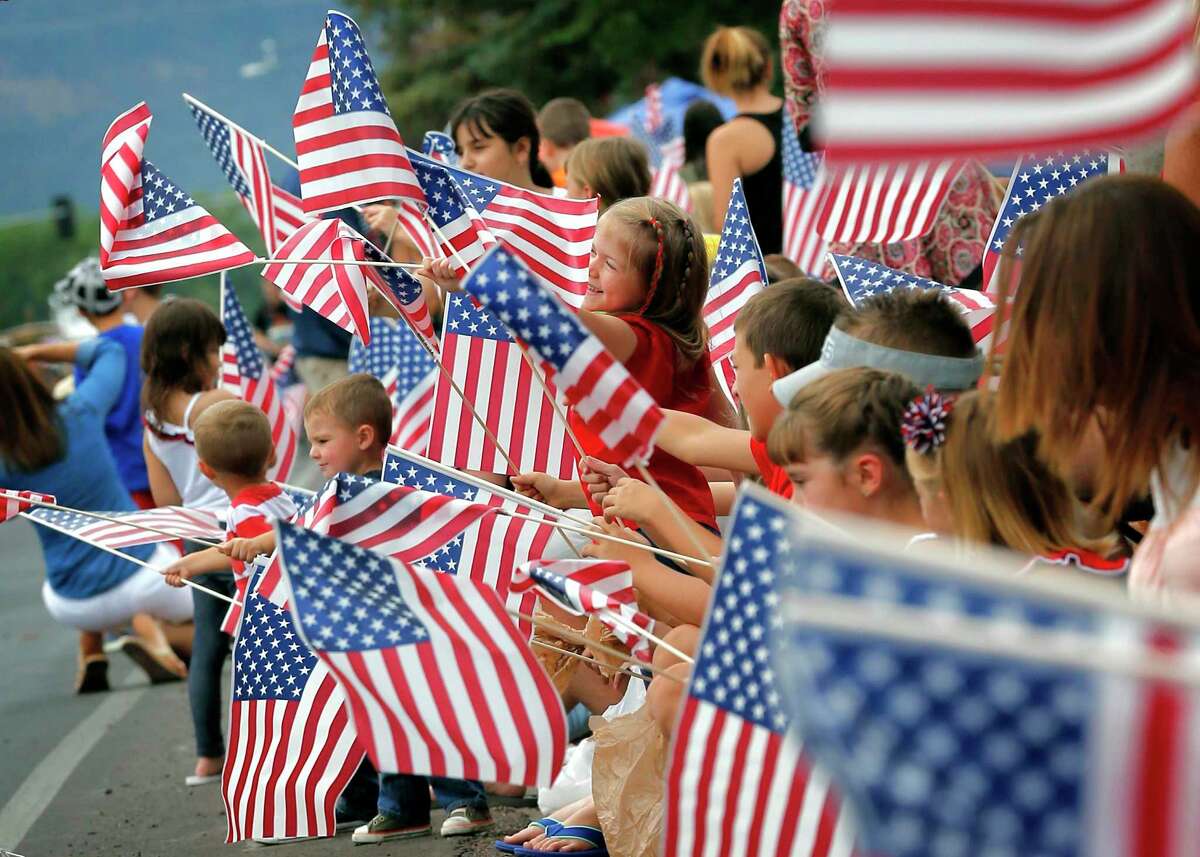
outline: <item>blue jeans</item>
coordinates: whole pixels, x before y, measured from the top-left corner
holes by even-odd
[[[431,807],[429,789],[431,785],[439,805],[449,813],[464,807],[472,807],[486,813],[488,809],[486,794],[481,782],[403,774],[377,773],[369,759],[365,758],[339,799],[339,814],[366,817],[372,814],[369,802],[374,801],[376,811],[401,819],[402,826],[424,825],[429,822]]]
[[[194,630],[193,645],[187,680],[189,701],[193,722],[197,755],[204,757],[223,757],[225,750],[222,729],[221,679],[224,663],[230,652],[231,637],[219,630],[229,605],[225,602],[200,592],[194,592]],[[236,595],[232,572],[214,572],[196,576],[195,581],[201,585],[232,597]]]

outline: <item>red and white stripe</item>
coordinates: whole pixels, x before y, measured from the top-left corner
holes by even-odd
[[[428,633],[428,641],[399,647],[361,651],[316,651],[344,687],[360,741],[378,770],[486,781],[548,786],[558,772],[567,746],[562,701],[491,587],[468,578],[412,568],[393,559],[391,563],[403,602]],[[289,559],[285,554],[284,565],[286,575]]]
[[[959,161],[944,161],[939,163],[905,164],[893,166],[858,166],[836,171],[827,164],[815,191],[821,198],[815,215],[818,233],[827,241],[845,243],[891,243],[916,238],[929,232],[963,164]]]
[[[324,317],[368,343],[370,339],[367,303],[367,278],[362,267],[344,264],[295,264],[292,260],[327,261],[334,262],[365,261],[365,250],[360,236],[338,219],[314,221],[299,228],[277,251],[276,257],[287,261],[269,263],[262,271],[261,276]]]
[[[398,225],[401,230],[412,242],[423,258],[438,258],[442,257],[438,243],[416,204],[408,200],[400,200],[396,207]]]
[[[895,4],[884,0],[838,0],[836,15],[830,15],[824,47],[826,88],[821,119],[830,158],[842,162],[905,161],[970,154],[991,155],[1078,148],[1145,137],[1164,127],[1196,101],[1195,5],[1189,0],[922,0]]]
[[[28,501],[53,504],[57,502],[55,496],[26,490],[19,490],[0,489],[0,523],[4,522],[16,517],[22,513],[40,507],[36,507]]]
[[[396,369],[382,380],[393,405],[393,418],[390,444],[409,451],[425,454],[427,449],[439,371],[433,368],[423,381],[411,389],[407,395],[400,399],[396,399]]]
[[[653,173],[650,189],[649,196],[663,199],[672,203],[687,212],[692,212],[692,204],[689,190],[679,171],[679,165],[675,162],[664,159],[660,167]]]
[[[293,124],[304,209],[309,214],[385,199],[409,199],[418,204],[424,204],[424,196],[414,174],[402,140],[391,117],[385,112],[367,110],[336,114],[333,103],[326,27],[323,26],[293,117]]]
[[[135,185],[140,186],[141,161],[152,118],[147,103],[141,102],[118,116],[110,125],[103,138],[100,171],[100,230],[99,249],[101,265],[106,267],[118,232],[128,218],[127,210]]]
[[[972,337],[983,353],[987,353],[991,345],[996,319],[994,302],[985,294],[975,290],[947,287],[943,293],[958,306],[971,330]]]
[[[784,181],[783,190],[784,255],[798,265],[802,270],[811,275],[819,275],[823,266],[829,241],[822,237],[817,227],[817,215],[822,197],[819,184],[809,189]]]
[[[277,384],[287,377],[292,370],[296,357],[296,350],[294,344],[288,343],[281,350],[272,364],[271,371],[271,377]]]
[[[216,543],[223,540],[224,531],[214,515],[204,511],[171,506],[128,512],[101,512],[107,517],[115,520],[92,519],[85,525],[65,527],[56,522],[56,510],[43,507],[30,509],[26,506],[25,516],[79,539],[110,548],[120,548],[174,541],[186,538],[206,540]],[[67,514],[73,510],[63,509]]]

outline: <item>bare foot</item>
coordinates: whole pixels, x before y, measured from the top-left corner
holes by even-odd
[[[525,846],[533,850],[554,853],[565,853],[592,850],[596,847],[584,841],[569,839],[560,839],[552,835],[546,835],[536,840],[532,840]],[[594,801],[589,797],[570,807],[572,811],[563,823],[563,827],[582,826],[600,829],[599,819],[595,809]]]

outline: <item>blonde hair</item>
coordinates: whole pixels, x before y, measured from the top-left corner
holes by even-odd
[[[1080,505],[1066,484],[1037,456],[1038,438],[1032,431],[1001,443],[991,439],[996,410],[994,395],[972,391],[959,396],[949,417],[945,440],[931,456],[918,456],[910,451],[909,464],[915,480],[936,482],[944,493],[957,537],[976,542],[1004,546],[1023,553],[1040,556],[1061,549],[1083,548],[1109,554],[1116,546],[1115,539],[1088,539],[1078,529]]]
[[[264,412],[255,405],[239,400],[225,400],[209,406],[197,417],[194,427],[195,447],[199,459],[217,472],[251,479],[263,476],[267,470],[274,447],[270,423]]]
[[[633,267],[649,286],[646,300],[636,314],[657,325],[671,336],[684,360],[684,365],[676,369],[689,369],[707,350],[708,331],[701,314],[708,287],[707,256],[702,232],[690,217],[675,205],[660,199],[643,196],[624,200],[612,206],[604,215],[625,227]]]
[[[651,177],[645,145],[626,137],[603,137],[584,140],[572,149],[566,161],[566,172],[569,178],[587,185],[599,196],[600,211],[604,212],[615,203],[627,198],[646,196],[650,191]]]
[[[707,39],[703,49],[700,72],[702,80],[706,87],[723,95],[752,90],[765,82],[769,83],[771,71],[771,48],[766,38],[757,30],[747,27],[723,27],[716,29]]]
[[[321,389],[309,399],[304,408],[304,419],[316,414],[330,415],[352,430],[366,424],[374,430],[377,443],[386,446],[391,438],[392,404],[382,383],[376,377],[363,373],[358,373],[338,380]]]

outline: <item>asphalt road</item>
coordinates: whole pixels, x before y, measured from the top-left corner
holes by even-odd
[[[71,692],[76,662],[76,633],[52,622],[39,597],[45,568],[32,524],[20,519],[0,526],[0,847],[27,857],[68,857],[72,855],[107,855],[188,857],[264,847],[254,843],[225,846],[225,818],[217,785],[188,789],[183,781],[195,761],[184,685],[149,686],[135,666],[114,655],[109,671],[114,691],[79,698]],[[347,832],[336,838],[277,846],[273,850],[283,857],[344,854],[419,855],[426,857],[493,853],[487,834],[472,840],[431,838],[355,849]],[[537,811],[496,808],[492,814],[507,832]],[[443,816],[435,811],[434,830]]]

